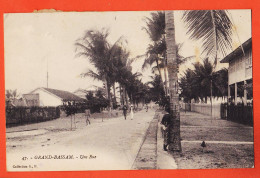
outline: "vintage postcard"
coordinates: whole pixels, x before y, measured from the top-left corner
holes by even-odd
[[[98,12],[62,12],[4,13],[5,96],[6,130],[6,155],[7,171],[13,172],[28,171],[77,171],[102,170],[182,169],[249,168],[254,168],[253,101],[251,10],[241,9],[237,10],[205,10]]]

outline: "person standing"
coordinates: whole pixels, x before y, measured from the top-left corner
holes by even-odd
[[[167,151],[167,147],[169,143],[169,126],[171,122],[171,117],[169,113],[170,113],[170,109],[169,104],[167,107],[166,105],[165,111],[168,112],[168,113],[163,116],[161,123],[161,128],[162,136],[164,140],[163,147],[164,151]]]
[[[161,128],[162,136],[164,140],[163,148],[165,152],[166,150],[167,152],[167,148],[169,141],[169,128],[170,118],[170,114],[165,114],[162,119],[161,124]]]
[[[133,108],[134,110],[133,105],[131,105],[130,110],[130,115],[132,120],[134,116],[134,113]]]
[[[125,104],[123,107],[123,114],[125,118],[126,121],[127,111],[127,106]]]
[[[90,111],[91,110],[87,109],[85,110],[86,124],[87,126],[89,124],[90,126],[90,119],[89,121],[90,115]]]

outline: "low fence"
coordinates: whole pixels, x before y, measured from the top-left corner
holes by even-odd
[[[60,111],[59,107],[6,107],[6,126],[8,127],[13,126],[26,124],[31,123],[41,122],[55,119],[60,117]]]
[[[185,103],[181,102],[180,105],[180,109],[186,112],[187,111],[191,111],[191,103]]]
[[[243,106],[245,105],[233,105],[221,104],[221,118],[247,125],[253,126],[253,106],[251,105]]]
[[[211,115],[211,105],[209,104],[204,104],[192,103],[190,109],[190,111],[192,111],[208,115]],[[221,118],[221,107],[220,105],[222,104],[213,104],[212,107],[212,117],[215,118]]]

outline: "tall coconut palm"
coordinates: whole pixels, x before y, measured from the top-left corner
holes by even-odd
[[[187,22],[188,33],[190,33],[192,38],[198,40],[202,38],[204,51],[209,55],[213,55],[215,60],[214,59],[214,63],[217,64],[217,60],[218,50],[224,52],[231,47],[231,42],[232,24],[227,15],[226,11],[222,10],[210,10],[206,11],[185,11],[183,18],[185,22]],[[180,120],[179,107],[178,84],[177,69],[176,48],[175,35],[174,16],[173,11],[167,11],[165,15],[166,27],[166,43],[167,47],[168,71],[170,90],[170,114],[172,118],[172,123],[170,126],[170,138],[169,149],[172,151],[181,151],[180,132]]]
[[[151,70],[156,71],[157,71],[161,77],[162,81],[163,83],[163,78],[164,76],[164,80],[163,87],[164,85],[165,94],[168,95],[168,87],[167,66],[167,58],[166,51],[165,30],[165,12],[160,11],[151,13],[151,18],[146,17],[146,27],[142,27],[148,34],[150,38],[153,43],[148,46],[146,53],[146,57],[145,59],[142,67],[143,69],[156,63],[156,66]],[[179,65],[193,58],[193,56],[188,57],[184,57],[179,54],[179,52],[182,46],[182,44],[178,44],[177,43],[176,48],[177,61]],[[162,75],[162,71],[160,70],[163,70],[164,75],[163,77]]]
[[[160,63],[163,63],[162,59],[160,59],[160,56],[162,56],[166,48],[165,44],[165,40],[163,40],[163,37],[165,33],[165,13],[161,11],[156,11],[158,12],[152,12],[150,18],[148,17],[145,18],[146,26],[142,28],[142,29],[146,31],[149,36],[150,39],[153,43],[148,46],[146,54],[146,58],[142,67],[143,69],[149,65],[151,66],[152,64],[156,63],[157,68],[160,76],[162,80],[161,81],[164,87],[165,92],[167,92],[167,86],[163,84],[163,77],[161,73],[160,66],[159,68]]]
[[[128,84],[128,82],[127,82],[132,75],[132,68],[131,66],[132,62],[136,59],[130,59],[129,56],[130,52],[123,48],[120,48],[119,52],[117,56],[114,61],[115,73],[115,81],[119,83],[119,87],[121,100],[122,103],[120,104],[124,104],[128,105],[127,98],[127,93],[126,88]]]
[[[170,111],[171,121],[169,125],[169,150],[172,151],[181,151],[180,129],[180,117],[179,104],[178,83],[178,71],[177,59],[176,50],[175,31],[174,16],[173,11],[166,11],[165,14],[166,30],[166,34],[167,56],[167,62],[168,73],[169,83],[170,105]]]
[[[152,66],[155,62],[156,63],[156,67],[162,80],[160,81],[163,82],[163,77],[161,71],[161,70],[163,63],[162,58],[161,60],[160,55],[162,55],[166,48],[165,45],[164,41],[159,41],[157,42],[153,42],[153,44],[150,44],[148,47],[145,55],[146,57],[142,66],[142,69],[144,69],[148,66]],[[166,92],[166,88],[164,84],[164,89]]]
[[[102,29],[104,30],[99,31],[95,31],[91,30],[86,31],[83,37],[79,38],[75,43],[77,52],[77,56],[84,56],[88,58],[91,64],[93,64],[97,71],[97,73],[96,73],[92,71],[88,71],[85,75],[83,73],[83,76],[90,76],[95,78],[104,82],[106,87],[107,98],[110,102],[109,107],[111,110],[112,104],[110,89],[114,81],[114,70],[113,61],[117,54],[117,50],[122,46],[124,41],[122,37],[119,38],[115,43],[111,45],[107,40],[107,38],[109,34],[108,30]]]

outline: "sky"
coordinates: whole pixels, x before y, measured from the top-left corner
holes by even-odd
[[[17,89],[19,93],[27,93],[39,87],[47,87],[47,67],[49,76],[48,84],[49,88],[64,90],[73,92],[79,88],[86,88],[93,85],[102,86],[101,82],[95,81],[90,77],[82,78],[79,75],[89,69],[95,69],[85,57],[76,57],[75,44],[76,40],[83,36],[86,30],[99,30],[103,28],[108,28],[110,33],[108,40],[112,44],[122,36],[127,40],[127,48],[130,52],[130,58],[145,54],[146,49],[151,42],[146,32],[141,28],[145,26],[145,17],[150,17],[150,11],[131,11],[127,12],[66,12],[44,13],[10,13],[4,15],[4,41],[5,63],[5,89]],[[197,56],[197,60],[201,52],[200,41],[191,41],[186,33],[185,25],[181,19],[183,11],[174,11],[175,17],[176,39],[176,43],[184,43],[180,52],[182,56]],[[251,37],[251,10],[230,10],[239,38],[234,32],[233,39],[233,47],[234,49],[249,38]],[[148,81],[151,74],[150,69],[142,71],[141,67],[144,59],[139,59],[132,64],[133,68],[133,72],[143,72],[143,82]],[[184,71],[191,66],[194,61],[191,61],[180,67],[180,71]]]

